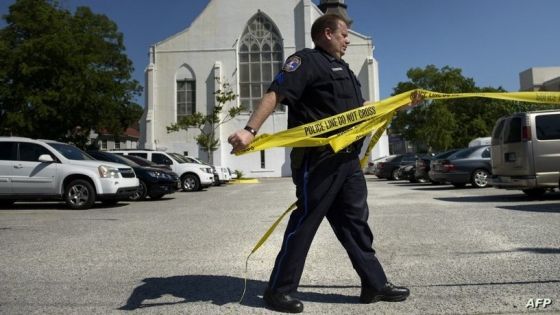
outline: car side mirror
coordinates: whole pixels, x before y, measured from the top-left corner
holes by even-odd
[[[44,154],[40,155],[38,160],[41,162],[47,163],[51,163],[55,161],[54,160],[51,155],[47,154]]]

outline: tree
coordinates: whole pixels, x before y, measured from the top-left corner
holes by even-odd
[[[117,25],[104,15],[93,14],[88,7],[79,7],[73,15],[68,10],[62,9],[56,0],[16,0],[5,17],[8,26],[0,30],[0,134],[7,134],[55,139],[74,143],[82,147],[88,140],[91,130],[106,130],[119,137],[126,128],[139,119],[143,111],[141,106],[133,102],[133,98],[141,92],[140,84],[131,78],[132,63],[126,55],[122,33],[118,32]]]
[[[208,162],[213,165],[213,159],[212,152],[216,151],[219,147],[220,139],[216,137],[216,132],[219,127],[232,119],[244,110],[244,108],[235,106],[228,109],[224,117],[221,117],[224,106],[230,102],[235,100],[237,96],[233,91],[229,83],[225,82],[218,82],[220,88],[214,92],[216,103],[211,112],[205,115],[199,112],[194,113],[183,117],[176,123],[166,127],[168,133],[184,130],[188,132],[189,128],[196,128],[201,132],[194,138],[203,151],[208,152]]]
[[[490,136],[495,122],[499,117],[518,111],[534,110],[543,107],[525,103],[482,98],[467,98],[465,99],[456,99],[427,101],[423,104],[411,110],[398,114],[391,125],[391,132],[400,134],[406,139],[418,144],[427,146],[429,151],[438,151],[467,146],[473,138]],[[429,65],[425,68],[412,68],[407,73],[409,81],[399,82],[393,93],[397,94],[418,88],[446,93],[491,92],[506,92],[501,88],[486,87],[482,88],[477,87],[473,79],[464,77],[461,69],[445,66],[440,69],[433,65]]]

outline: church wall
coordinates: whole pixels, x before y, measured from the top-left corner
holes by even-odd
[[[167,133],[166,127],[176,122],[176,73],[181,66],[187,65],[196,78],[196,110],[204,114],[214,106],[214,91],[218,88],[213,77],[218,76],[233,86],[237,93],[238,76],[237,45],[245,27],[250,18],[260,10],[275,23],[283,39],[284,51],[284,59],[296,51],[305,47],[313,47],[310,36],[311,23],[323,13],[309,0],[285,0],[279,1],[251,0],[238,0],[233,6],[231,0],[212,0],[188,28],[154,45],[153,84],[146,83],[147,94],[154,94],[153,98],[151,124],[144,125],[142,139],[150,140],[148,127],[153,125],[153,136],[154,144],[146,143],[145,147],[160,147],[172,152],[184,153],[208,161],[207,153],[200,150],[194,139],[199,132],[195,129],[189,129],[188,135],[185,131]],[[266,166],[261,168],[261,154],[257,152],[237,157],[231,155],[227,138],[230,134],[246,125],[251,113],[244,113],[222,126],[219,131],[221,142],[220,148],[213,155],[214,165],[221,165],[240,170],[248,177],[266,177],[289,176],[289,148],[276,148],[265,151]],[[372,55],[372,44],[371,39],[355,32],[350,33],[351,44],[344,58],[362,82],[362,91],[366,99],[376,99],[378,88],[372,84],[377,80],[377,64]],[[287,112],[275,112],[259,130],[260,134],[278,132],[287,128]],[[238,101],[226,106],[239,106]]]

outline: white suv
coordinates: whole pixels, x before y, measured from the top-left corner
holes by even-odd
[[[169,165],[173,171],[179,175],[183,190],[191,192],[200,190],[203,188],[211,186],[214,181],[213,169],[209,166],[189,162],[181,155],[177,153],[171,153],[163,151],[158,151],[138,149],[136,150],[113,150],[110,152],[123,155],[133,155],[142,157],[158,164]]]
[[[113,204],[121,200],[125,200],[137,191],[139,182],[132,168],[126,165],[95,160],[76,147],[68,144],[49,140],[40,140],[18,137],[0,137],[0,205],[9,205],[18,200],[45,199],[63,199],[71,209],[86,209],[91,207],[95,201],[101,201],[108,204]]]

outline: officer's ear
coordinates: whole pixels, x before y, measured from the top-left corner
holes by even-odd
[[[329,27],[325,28],[325,29],[323,33],[326,39],[330,40],[332,39],[334,35],[334,31],[330,28]]]

